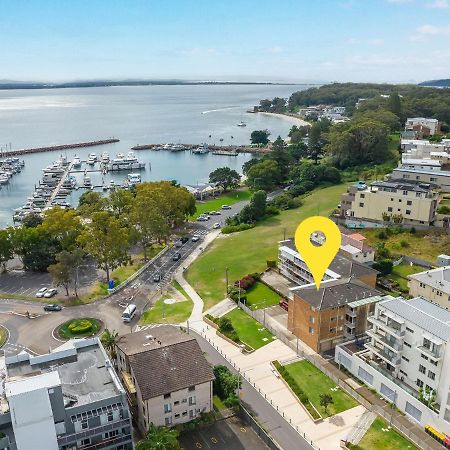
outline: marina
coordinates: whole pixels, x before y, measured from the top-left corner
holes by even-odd
[[[133,150],[139,151],[146,150],[159,151],[163,150],[173,152],[184,151],[188,151],[194,154],[205,154],[209,152],[215,155],[233,156],[237,156],[237,154],[243,154],[247,153],[252,154],[264,154],[269,152],[271,148],[262,148],[257,146],[247,145],[219,145],[202,143],[200,144],[146,144],[136,145],[130,148]]]

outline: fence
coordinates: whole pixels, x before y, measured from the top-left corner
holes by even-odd
[[[263,310],[252,310],[245,305],[241,304],[238,306],[260,323],[280,340],[296,352],[297,354],[311,363],[323,373],[333,380],[338,386],[367,409],[382,417],[398,431],[417,446],[423,450],[434,450],[434,448],[426,444],[418,434],[423,432],[419,428],[416,434],[412,428],[408,428],[397,419],[394,415],[394,409],[390,412],[376,405],[374,405],[361,395],[336,374],[340,372],[318,354],[309,354],[305,352],[303,346],[294,334],[284,328],[275,328],[269,322],[275,320],[264,314]]]

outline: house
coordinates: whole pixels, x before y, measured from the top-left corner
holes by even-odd
[[[335,280],[324,281],[318,291],[315,285],[308,285],[292,288],[293,296],[289,301],[288,314],[288,329],[302,341],[315,351],[319,353],[329,351],[344,340],[353,339],[364,334],[366,330],[368,315],[373,312],[375,303],[382,299],[380,293],[373,286],[369,286],[358,280],[350,278]]]
[[[432,302],[437,304],[446,309],[450,309],[450,266],[446,266],[424,271],[416,274],[408,275],[409,294],[414,297],[421,296]]]
[[[203,199],[214,195],[221,192],[222,189],[214,183],[199,183],[195,185],[184,185],[185,188],[198,199],[203,200]]]
[[[414,131],[420,133],[424,136],[434,135],[436,133],[440,131],[440,122],[436,119],[420,117],[416,117],[414,118],[407,118],[405,125],[405,131]]]
[[[436,212],[439,195],[435,185],[404,179],[392,179],[388,181],[376,181],[364,189],[360,189],[355,185],[349,187],[346,193],[342,195],[341,206],[341,215],[348,225],[361,224],[365,226],[374,226],[388,222],[400,223],[411,226],[422,225],[433,225],[436,218]]]
[[[175,426],[192,420],[204,412],[210,412],[213,408],[212,398],[214,374],[195,338],[173,326],[163,325],[123,336],[117,344],[117,359],[118,371],[125,387],[133,418],[142,434],[146,433],[150,423],[160,426]]]
[[[279,242],[278,266],[279,273],[298,286],[308,285],[314,283],[313,277],[308,267],[302,257],[297,250],[293,238]],[[342,279],[351,278],[358,280],[370,286],[375,287],[376,283],[376,277],[378,272],[374,269],[358,262],[351,258],[344,256],[345,252],[341,253],[339,251],[324,274],[323,281],[337,281]]]
[[[88,339],[71,340],[47,354],[35,356],[25,352],[5,358],[4,389],[0,402],[0,430],[4,435],[0,440],[0,448],[15,450],[43,449],[48,450],[74,450],[82,448],[127,450],[133,448],[132,437],[131,418],[124,390],[108,356],[97,338]]]
[[[342,366],[406,414],[408,418],[424,427],[428,425],[446,434],[450,434],[450,312],[420,296],[407,301],[401,297],[386,299],[375,304],[375,315],[368,317],[367,341],[362,348],[349,343],[339,344],[335,350],[335,362]]]

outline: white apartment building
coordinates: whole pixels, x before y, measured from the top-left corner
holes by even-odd
[[[410,275],[408,277],[409,294],[414,297],[421,296],[446,309],[450,309],[450,266],[445,266]]]
[[[425,127],[429,129],[429,134],[433,135],[440,130],[439,121],[436,119],[420,117],[413,118],[407,118],[405,125],[405,130],[413,130],[417,127]]]
[[[214,373],[195,338],[173,326],[163,325],[123,336],[117,344],[117,360],[118,370],[126,391],[132,415],[142,434],[146,433],[151,422],[157,426],[173,426],[193,420],[203,412],[210,412],[213,408],[213,387]]]
[[[376,303],[374,315],[368,317],[368,324],[372,327],[367,329],[368,340],[364,349],[359,348],[352,342],[336,346],[335,361],[376,390],[385,398],[406,414],[410,418],[424,427],[429,425],[442,432],[450,434],[450,312],[421,297],[417,297],[411,300],[406,300],[400,297],[390,299]]]

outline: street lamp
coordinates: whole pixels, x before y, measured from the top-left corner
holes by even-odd
[[[227,266],[225,270],[226,278],[226,293],[227,295],[229,291],[228,276],[229,269]]]

